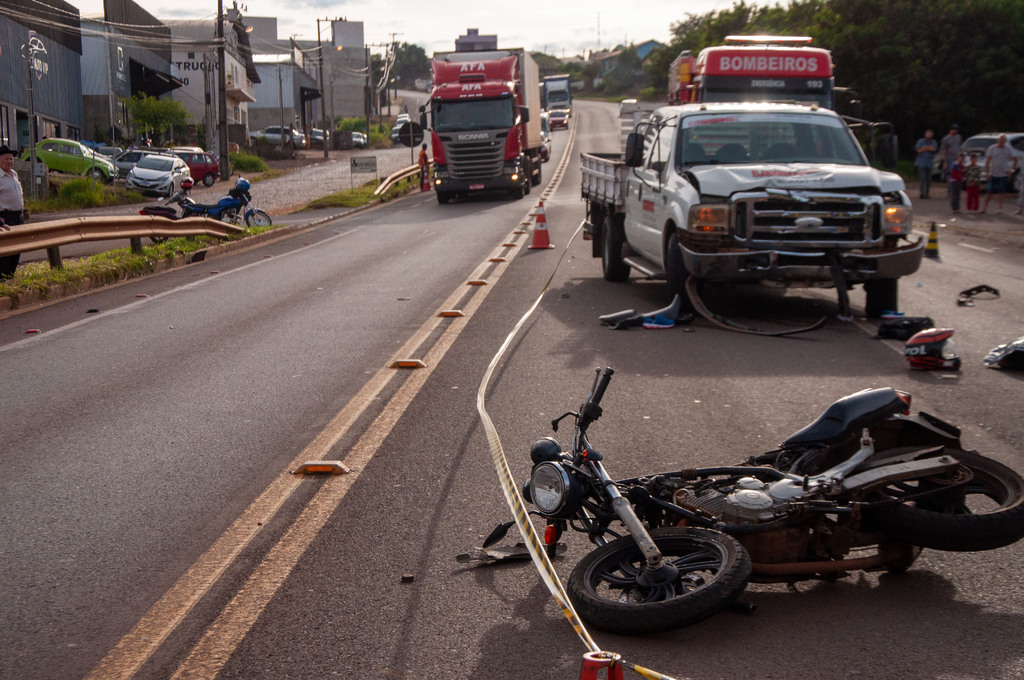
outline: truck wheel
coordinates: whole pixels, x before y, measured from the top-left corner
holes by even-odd
[[[441,191],[436,191],[436,197],[439,204],[448,204],[451,198],[451,194],[449,192]]]
[[[898,279],[880,279],[864,282],[864,288],[866,296],[865,315],[869,318],[878,318],[886,311],[898,311]]]
[[[518,186],[510,190],[510,194],[513,200],[518,200],[523,198],[525,194],[525,190],[522,186]]]
[[[604,218],[602,229],[602,267],[604,279],[613,282],[624,282],[628,280],[630,273],[630,268],[623,260],[622,252],[625,242],[623,226],[615,219],[614,215],[609,215]]]
[[[542,167],[540,162],[534,164],[535,170],[531,177],[531,182],[533,186],[539,186],[542,181]]]

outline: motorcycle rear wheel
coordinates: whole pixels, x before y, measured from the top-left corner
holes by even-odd
[[[1003,547],[1024,538],[1024,478],[1008,467],[974,452],[947,448],[946,453],[958,459],[974,476],[965,485],[915,501],[881,506],[864,511],[864,526],[904,543],[937,550],[952,551],[979,551]],[[942,482],[934,477],[891,484],[868,499],[873,502],[898,499],[919,493]]]
[[[713,615],[732,604],[743,591],[751,574],[751,561],[745,550],[733,537],[713,530],[692,527],[656,529],[651,535],[667,563],[678,569],[679,575],[672,582],[653,587],[642,586],[637,580],[646,561],[632,537],[626,536],[599,547],[584,557],[568,578],[567,593],[581,619],[595,628],[608,632],[622,634],[644,634],[668,631],[696,623]]]

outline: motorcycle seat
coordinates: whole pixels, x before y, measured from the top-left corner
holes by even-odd
[[[892,387],[867,389],[842,398],[832,404],[817,419],[788,438],[782,445],[786,448],[801,448],[811,446],[825,446],[838,443],[850,435],[859,436],[863,427],[908,409],[908,405]]]
[[[198,209],[207,212],[219,212],[223,207],[219,204],[196,204],[189,207],[192,209]]]

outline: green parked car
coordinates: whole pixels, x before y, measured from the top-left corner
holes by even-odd
[[[116,170],[112,162],[101,154],[97,154],[77,141],[58,138],[52,138],[38,142],[36,146],[36,155],[40,162],[44,163],[49,170],[87,176],[91,174],[96,180],[110,181],[117,175]],[[25,161],[30,160],[30,153],[26,150],[21,159]]]

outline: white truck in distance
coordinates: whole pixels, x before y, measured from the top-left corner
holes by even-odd
[[[582,153],[582,194],[587,204],[587,229],[593,238],[593,256],[600,257],[605,280],[625,282],[633,268],[648,278],[667,279],[668,288],[688,305],[688,291],[696,296],[696,282],[750,283],[771,281],[788,286],[835,287],[839,294],[840,316],[850,317],[848,288],[863,283],[866,293],[865,315],[873,318],[898,307],[898,278],[912,273],[919,268],[926,239],[912,235],[912,209],[901,177],[871,167],[850,129],[839,115],[820,107],[767,103],[703,104],[661,107],[627,139],[625,155]]]

